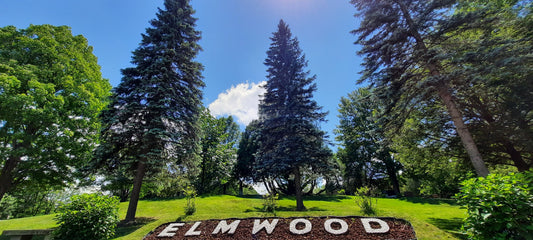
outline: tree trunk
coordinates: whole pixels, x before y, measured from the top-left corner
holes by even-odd
[[[296,210],[298,211],[302,211],[306,210],[306,209],[303,202],[302,191],[301,180],[301,176],[300,172],[299,167],[295,167],[294,170],[294,180],[296,199]]]
[[[495,136],[496,141],[502,144],[504,148],[506,153],[509,154],[510,159],[513,161],[514,165],[518,170],[520,172],[527,171],[531,166],[523,160],[521,153],[516,149],[514,145],[511,141],[506,134],[502,134],[500,133]],[[476,102],[476,107],[480,112],[480,117],[485,120],[488,124],[489,131],[499,133],[494,130],[496,121],[493,116],[487,108],[478,97],[472,99]]]
[[[439,96],[445,105],[452,120],[455,126],[457,131],[474,167],[478,176],[484,177],[488,175],[489,171],[485,164],[469,130],[468,129],[463,120],[462,114],[460,112],[452,98],[452,96],[447,87],[443,86],[438,90]]]
[[[133,184],[133,188],[132,190],[128,208],[125,220],[126,222],[130,222],[135,220],[135,218],[137,206],[139,199],[142,182],[145,175],[146,169],[146,165],[145,163],[142,159],[138,164],[136,173]]]
[[[507,140],[503,140],[503,144],[507,153],[511,156],[510,157],[514,164],[517,168],[519,172],[523,172],[528,170],[532,167],[526,163],[523,159],[520,153],[520,151],[519,153],[511,142]]]
[[[389,159],[390,163],[388,164],[387,165],[387,173],[389,176],[390,182],[393,187],[393,190],[396,196],[398,197],[402,196],[401,195],[398,178],[397,177],[397,172],[395,166],[394,168],[394,163],[392,159]]]
[[[13,172],[16,168],[20,161],[22,156],[18,156],[21,154],[12,155],[22,149],[27,149],[31,146],[29,141],[23,141],[22,143],[18,143],[17,144],[15,140],[13,144],[12,153],[8,157],[0,173],[0,202],[7,192],[8,192],[14,187],[13,176]],[[27,132],[35,132],[29,130]]]
[[[304,195],[309,196],[313,195],[313,192],[316,186],[316,180],[314,181],[312,181],[310,188],[310,190],[308,192],[304,193]],[[306,184],[303,186],[307,186],[307,182]]]
[[[5,163],[5,164],[0,173],[0,201],[1,201],[5,194],[11,189],[12,185],[12,173],[18,164],[19,160],[20,162],[20,157],[11,156],[10,155]]]
[[[268,193],[268,194],[273,195],[275,193],[271,186],[269,185],[269,181],[267,179],[263,179],[263,183]]]

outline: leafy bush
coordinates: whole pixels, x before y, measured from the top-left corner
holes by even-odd
[[[361,187],[356,190],[355,195],[355,201],[356,205],[360,207],[360,208],[365,215],[372,215],[376,213],[375,208],[376,203],[377,205],[377,199],[372,198],[372,191],[373,190],[368,187]]]
[[[184,191],[185,197],[186,195],[186,203],[187,203],[185,207],[185,215],[188,216],[193,215],[196,211],[195,201],[196,199],[196,192],[193,188],[189,186]]]
[[[59,207],[59,213],[55,219],[58,222],[59,226],[53,233],[55,239],[83,240],[87,239],[96,240],[110,239],[114,236],[116,226],[119,221],[118,214],[118,207],[119,201],[117,197],[110,197],[97,194],[83,194],[73,196],[70,203],[63,205]]]
[[[13,196],[6,194],[0,201],[0,220],[6,219],[10,219],[14,214],[14,213],[16,210],[16,198],[13,197]]]
[[[71,196],[69,192],[52,188],[45,185],[31,184],[23,184],[25,185],[20,185],[13,191],[5,195],[0,202],[0,219],[5,219],[18,218],[42,215],[54,213],[60,204]]]
[[[278,195],[276,194],[268,194],[263,196],[263,209],[261,209],[265,212],[275,213],[275,210],[278,205]]]
[[[463,227],[468,233],[472,239],[533,239],[533,171],[515,174],[513,173],[506,175],[492,174],[486,177],[475,178],[464,181],[462,189],[460,193],[456,195],[459,203],[465,205],[468,210],[468,216],[465,220]]]

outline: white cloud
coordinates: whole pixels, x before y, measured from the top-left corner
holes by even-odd
[[[219,94],[217,99],[211,103],[208,107],[211,113],[215,116],[224,116],[231,115],[235,117],[236,121],[244,125],[248,125],[253,120],[258,118],[258,113],[259,95],[264,94],[265,90],[262,86],[266,83],[265,81],[258,83],[242,83],[232,87],[224,92]]]

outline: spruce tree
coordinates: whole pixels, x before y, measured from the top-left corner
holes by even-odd
[[[454,95],[457,91],[457,86],[469,86],[467,81],[448,71],[448,61],[450,57],[440,44],[447,38],[447,34],[464,26],[470,19],[466,18],[458,19],[451,19],[449,12],[456,0],[433,1],[412,0],[353,0],[351,2],[359,11],[358,16],[362,17],[360,27],[352,32],[358,35],[357,43],[363,46],[359,54],[365,57],[363,76],[360,81],[369,81],[375,89],[374,92],[387,102],[390,119],[405,119],[413,105],[430,100],[438,99],[444,104],[474,168],[479,176],[488,176],[489,171],[468,128]]]
[[[133,177],[133,188],[125,221],[133,221],[141,188],[144,177],[156,173],[172,162],[184,165],[186,169],[193,169],[197,157],[198,127],[197,120],[200,112],[202,93],[200,88],[204,86],[201,75],[202,65],[194,60],[201,48],[197,43],[200,39],[200,32],[195,30],[194,12],[188,0],[164,0],[165,9],[158,9],[157,18],[151,21],[151,27],[147,28],[140,45],[133,53],[132,62],[134,66],[122,70],[123,77],[121,82],[114,90],[111,103],[102,115],[104,124],[102,144],[99,148],[97,154],[98,165],[105,166],[105,170],[110,173],[117,169],[127,169]]]
[[[261,124],[260,128],[259,145],[255,167],[257,174],[264,178],[282,178],[293,181],[297,200],[297,210],[305,210],[302,197],[302,181],[304,172],[319,172],[330,168],[328,161],[331,156],[331,152],[325,145],[325,133],[319,129],[317,125],[324,120],[327,113],[321,112],[321,108],[312,98],[317,87],[314,82],[315,76],[309,77],[310,72],[303,69],[307,66],[307,62],[299,46],[298,40],[293,37],[287,24],[282,19],[278,26],[278,31],[273,34],[272,41],[264,63],[267,67],[267,75],[266,92],[259,106],[259,111]]]

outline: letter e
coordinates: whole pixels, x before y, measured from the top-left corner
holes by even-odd
[[[170,223],[159,235],[158,233],[158,237],[173,237],[176,233],[174,232],[178,230],[178,227],[184,226],[184,223]]]

